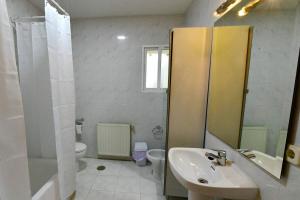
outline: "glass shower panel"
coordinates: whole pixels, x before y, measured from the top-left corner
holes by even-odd
[[[160,87],[165,89],[168,88],[168,80],[169,64],[169,49],[162,49],[161,54],[161,76],[160,79],[161,77],[160,85],[161,83]]]

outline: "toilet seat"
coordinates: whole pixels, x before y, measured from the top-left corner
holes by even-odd
[[[76,142],[75,147],[75,151],[76,153],[80,153],[86,151],[87,146],[86,145],[82,143]]]

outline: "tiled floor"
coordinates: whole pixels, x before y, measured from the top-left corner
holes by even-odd
[[[151,172],[151,166],[142,167],[138,167],[134,162],[126,161],[115,161],[85,158],[81,159],[87,163],[87,168],[77,173],[77,181],[76,196],[75,200],[165,200],[162,194],[163,190],[163,187],[160,181],[153,178]],[[107,168],[103,171],[99,171],[95,168],[100,165],[104,165]]]

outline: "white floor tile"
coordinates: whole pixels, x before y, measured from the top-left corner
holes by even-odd
[[[146,165],[148,166],[140,167],[140,176],[146,178],[154,178],[152,174],[152,167],[150,165]]]
[[[139,180],[138,178],[134,177],[120,177],[122,176],[118,177],[118,181],[116,189],[116,192],[133,193],[140,193]]]
[[[84,158],[79,159],[87,164],[87,167],[90,167],[97,164],[95,163],[98,163],[100,161],[98,159]]]
[[[77,185],[76,188],[76,193],[75,200],[85,200],[90,190],[90,188],[88,188],[80,186]]]
[[[98,176],[98,178],[97,178],[95,183],[92,189],[97,190],[107,191],[114,192],[116,188],[117,180],[117,176]]]
[[[114,193],[112,192],[103,191],[95,190],[91,190],[88,195],[86,199],[87,200],[114,200]]]
[[[88,174],[96,176],[100,173],[99,172],[96,168],[97,167],[88,167],[83,170],[77,173],[80,175],[81,174]]]
[[[97,175],[92,174],[88,173],[80,173],[82,174],[77,174],[76,180],[77,186],[81,187],[90,188],[92,187],[96,180],[97,176]]]
[[[115,193],[114,200],[140,200],[140,196],[139,194],[131,193]]]
[[[128,161],[116,161],[96,159],[86,158],[81,159],[87,164],[87,168],[77,173],[77,194],[75,200],[166,200],[162,195],[163,188],[161,182],[153,177],[151,171],[151,166],[139,167],[134,162]],[[96,167],[100,165],[104,165],[106,169],[102,171],[98,171]]]
[[[104,166],[105,166],[105,170],[101,171],[98,171],[98,174],[101,175],[112,175],[117,176],[119,172],[120,166],[121,165],[117,162],[104,162],[100,164]]]
[[[167,199],[163,196],[153,195],[144,194],[141,194],[141,196],[140,200],[165,200]]]
[[[156,179],[140,178],[140,190],[141,194],[149,194],[158,195],[162,195],[162,186],[160,182],[155,180]]]
[[[122,163],[121,161],[120,165],[121,164],[119,171],[119,176],[134,177],[140,177],[140,167],[135,164],[136,163],[130,162],[124,162]]]

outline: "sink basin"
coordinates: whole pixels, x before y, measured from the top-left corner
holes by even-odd
[[[233,163],[228,162],[227,166],[219,166],[214,164],[216,160],[210,160],[213,158],[208,158],[204,155],[207,152],[216,154],[216,152],[207,149],[193,148],[171,148],[168,154],[168,158],[171,170],[175,177],[188,191],[188,200],[210,200],[216,197],[234,199],[255,199],[258,193],[258,189],[255,183]]]

